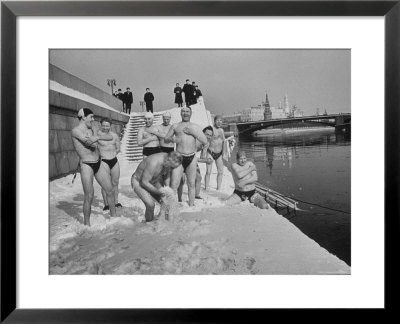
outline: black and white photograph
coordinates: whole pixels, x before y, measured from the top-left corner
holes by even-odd
[[[49,275],[351,275],[351,49],[245,49],[49,49]]]

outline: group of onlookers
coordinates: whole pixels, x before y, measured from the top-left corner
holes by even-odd
[[[176,87],[174,88],[175,98],[175,103],[178,104],[178,108],[183,106],[183,102],[182,93],[186,94],[185,95],[185,100],[186,106],[190,106],[197,103],[199,97],[202,96],[201,90],[198,87],[194,81],[190,84],[190,80],[188,78],[182,89],[179,84],[180,83],[176,83]]]
[[[180,83],[176,83],[176,87],[174,88],[175,98],[175,103],[178,104],[178,107],[183,107],[183,100],[182,93],[184,94],[184,98],[186,106],[190,106],[196,104],[200,96],[202,96],[201,91],[193,80],[192,84],[188,78],[182,89],[179,84]],[[125,113],[130,114],[133,101],[133,95],[129,87],[127,87],[125,93],[120,89],[114,91],[113,95],[117,98],[122,101],[122,111]],[[153,108],[154,94],[150,92],[150,88],[146,88],[146,91],[144,95],[143,99],[145,103],[147,112],[153,112]]]

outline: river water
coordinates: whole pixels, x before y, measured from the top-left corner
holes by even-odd
[[[337,133],[332,128],[315,130],[301,130],[254,136],[239,137],[231,163],[235,160],[236,150],[243,150],[247,152],[247,156],[254,161],[257,167],[259,182],[264,185],[284,195],[299,201],[298,207],[302,210],[287,214],[286,210],[280,212],[304,233],[330,252],[351,266],[351,213],[351,189],[350,185],[351,175],[350,171],[351,163],[351,139],[349,134]]]

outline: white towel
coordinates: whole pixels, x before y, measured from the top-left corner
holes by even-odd
[[[236,142],[234,138],[234,136],[229,136],[231,137],[226,138],[223,145],[223,159],[226,159],[224,160],[229,161],[232,152],[234,147],[235,147]]]

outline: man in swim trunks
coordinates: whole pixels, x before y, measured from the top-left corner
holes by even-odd
[[[172,170],[171,181],[171,188],[176,191],[181,181],[184,172],[186,175],[188,188],[189,202],[189,206],[193,206],[195,197],[195,185],[197,162],[196,152],[197,150],[196,139],[202,144],[207,144],[207,139],[197,124],[190,122],[192,111],[190,107],[183,107],[181,110],[182,121],[172,125],[165,138],[166,143],[175,141],[176,145],[176,151],[180,153],[183,158],[182,165]]]
[[[154,218],[155,201],[159,202],[163,194],[160,190],[168,179],[171,173],[171,171],[180,166],[182,162],[182,156],[176,152],[171,152],[169,153],[160,153],[154,154],[144,159],[137,168],[131,179],[131,185],[138,197],[142,200],[146,207],[145,216],[146,222],[151,222]]]
[[[201,185],[201,181],[202,179],[200,169],[198,163],[202,163],[211,164],[213,163],[213,159],[206,156],[205,152],[206,152],[208,145],[208,144],[204,145],[197,141],[196,144],[197,148],[197,152],[201,152],[200,157],[198,157],[198,161],[196,169],[195,190],[195,199],[203,199],[200,197]],[[213,130],[212,126],[208,126],[203,129],[203,132],[206,137],[208,141],[210,141],[213,134]],[[182,200],[183,186],[184,182],[184,178],[182,176],[182,180],[178,188],[178,201],[181,202]]]
[[[144,157],[146,157],[156,153],[160,152],[159,142],[159,138],[154,134],[158,133],[156,126],[153,126],[153,115],[151,112],[147,112],[144,116],[145,122],[145,126],[140,128],[138,131],[138,138],[137,136],[138,145],[143,145],[143,153]]]
[[[161,152],[168,153],[172,151],[174,151],[174,143],[166,143],[164,140],[165,136],[168,132],[172,125],[170,123],[171,118],[171,114],[169,112],[165,112],[162,117],[163,119],[163,124],[157,126],[158,134],[159,135],[155,134],[159,137],[160,144],[160,148]]]
[[[217,190],[220,190],[222,182],[224,165],[222,156],[225,137],[223,129],[221,128],[222,122],[222,118],[220,115],[216,115],[214,119],[213,136],[211,139],[209,146],[207,150],[209,156],[213,158],[217,167]],[[205,177],[205,187],[207,191],[209,188],[210,179],[212,168],[212,164],[208,164]]]
[[[256,206],[262,209],[269,209],[269,204],[255,191],[255,184],[258,179],[256,168],[253,162],[247,160],[246,153],[243,151],[239,151],[237,154],[237,163],[232,163],[232,174],[234,179],[235,185],[235,189],[233,193],[226,201],[226,205],[233,205],[241,202],[242,201],[248,200]]]
[[[84,192],[84,202],[83,206],[84,220],[84,224],[90,226],[91,205],[94,197],[93,178],[95,178],[105,192],[106,194],[107,200],[110,204],[110,213],[111,217],[117,216],[116,214],[114,192],[110,176],[105,169],[101,162],[100,156],[97,144],[99,140],[108,141],[112,141],[114,137],[110,134],[96,136],[93,135],[92,123],[94,120],[93,112],[87,108],[81,108],[78,113],[79,125],[72,129],[71,133],[74,147],[80,159],[81,179]]]
[[[115,207],[123,207],[118,201],[119,190],[118,189],[120,173],[120,168],[118,160],[117,155],[120,151],[120,141],[119,137],[115,133],[111,131],[111,120],[107,118],[103,118],[100,123],[102,128],[98,131],[98,135],[101,136],[109,134],[114,138],[110,141],[98,140],[98,147],[103,165],[111,177],[111,181],[114,189]],[[102,194],[104,202],[104,206],[103,210],[109,210],[109,205],[105,191],[102,188]]]

